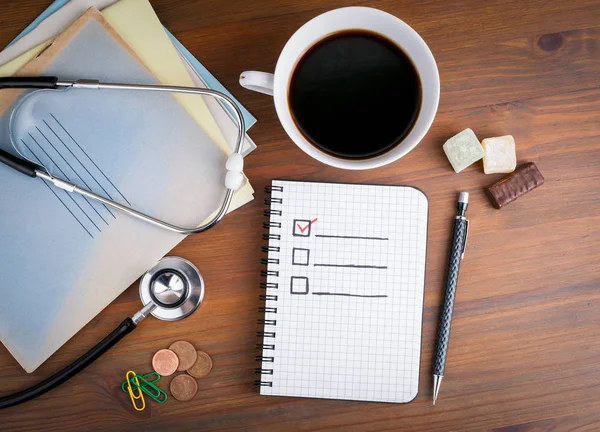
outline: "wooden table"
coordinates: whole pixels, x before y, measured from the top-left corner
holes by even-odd
[[[417,430],[596,431],[600,429],[600,12],[600,0],[545,0],[377,1],[303,0],[249,2],[245,0],[176,2],[157,0],[152,3],[165,26],[220,79],[259,120],[250,133],[259,148],[246,159],[246,172],[256,191],[256,199],[207,233],[187,239],[171,253],[188,258],[201,268],[208,287],[202,310],[180,323],[165,323],[152,318],[77,377],[38,400],[0,412],[0,430],[13,431],[143,430],[147,431],[312,430],[358,431]],[[274,178],[415,185],[428,193],[430,212],[420,391],[416,401],[403,405],[260,396],[253,387],[260,279],[264,188]],[[436,120],[422,143],[403,159],[384,168],[359,173],[330,168],[309,158],[292,143],[279,124],[270,98],[244,90],[237,83],[239,72],[249,69],[272,71],[278,54],[289,37],[302,23],[331,8],[359,4],[380,8],[401,17],[423,36],[437,59],[441,80],[441,101]],[[479,163],[456,175],[443,154],[442,144],[450,136],[468,126],[481,138],[509,134],[515,136],[519,162],[535,161],[547,182],[539,189],[501,210],[492,209],[481,188],[500,177],[484,175]],[[149,372],[152,353],[178,339],[187,339],[214,357],[214,371],[200,382],[200,392],[191,403],[170,401],[162,407],[151,402],[145,412],[135,413],[119,386],[127,369]],[[437,406],[431,407],[432,360],[457,190],[471,191],[469,248],[461,272],[446,376]],[[136,285],[127,290],[32,375],[27,375],[4,348],[0,348],[0,387],[3,395],[32,385],[77,358],[140,306]],[[4,1],[0,9],[0,43],[7,43],[47,6],[48,0]]]

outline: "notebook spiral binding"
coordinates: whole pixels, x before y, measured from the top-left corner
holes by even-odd
[[[261,251],[267,256],[261,259],[261,263],[266,268],[260,272],[264,279],[259,288],[266,291],[258,296],[262,306],[257,310],[265,316],[257,321],[263,330],[256,332],[261,341],[255,347],[262,353],[254,358],[261,363],[261,367],[255,369],[255,373],[261,377],[253,383],[258,387],[272,387],[274,383],[265,376],[273,374],[273,370],[264,364],[275,362],[275,356],[268,352],[274,351],[276,347],[275,343],[276,335],[275,328],[277,324],[276,318],[277,310],[276,303],[279,297],[271,290],[276,290],[280,287],[276,279],[279,275],[279,271],[275,269],[280,261],[276,254],[280,253],[280,247],[275,244],[282,238],[276,231],[282,227],[280,221],[276,220],[277,216],[282,216],[282,211],[274,206],[283,203],[283,198],[273,196],[273,192],[283,192],[283,187],[279,186],[265,187],[265,192],[268,196],[263,202],[269,208],[262,213],[270,220],[263,223],[263,228],[268,231],[263,235],[263,239],[269,243],[265,246],[261,246]]]

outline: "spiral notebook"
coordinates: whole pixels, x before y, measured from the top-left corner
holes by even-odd
[[[428,200],[424,193],[413,187],[288,181],[274,180],[266,192],[271,195],[264,201],[270,208],[265,211],[268,245],[263,247],[265,264],[261,312],[265,315],[259,322],[265,327],[258,335],[262,338],[258,384],[262,395],[290,396],[403,403],[414,400],[418,392],[428,215]]]

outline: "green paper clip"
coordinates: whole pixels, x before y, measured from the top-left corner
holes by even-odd
[[[156,402],[162,404],[166,402],[168,398],[167,394],[161,389],[154,384],[160,380],[161,376],[156,372],[152,372],[144,375],[137,375],[130,379],[130,384],[132,389],[135,390],[140,389]],[[122,382],[122,390],[127,393],[127,381]],[[136,377],[140,383],[139,387],[135,382]],[[149,378],[154,377],[154,380]]]
[[[141,375],[139,375],[137,376],[143,378],[146,382],[150,383],[154,383],[160,380],[161,379],[161,375],[154,371],[147,374]],[[150,379],[148,378],[152,376],[156,376],[155,377],[154,379]]]

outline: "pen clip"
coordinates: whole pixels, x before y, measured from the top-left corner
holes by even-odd
[[[460,259],[463,260],[464,258],[468,236],[469,230],[469,220],[465,219],[466,224],[464,240],[463,242],[461,255]]]

